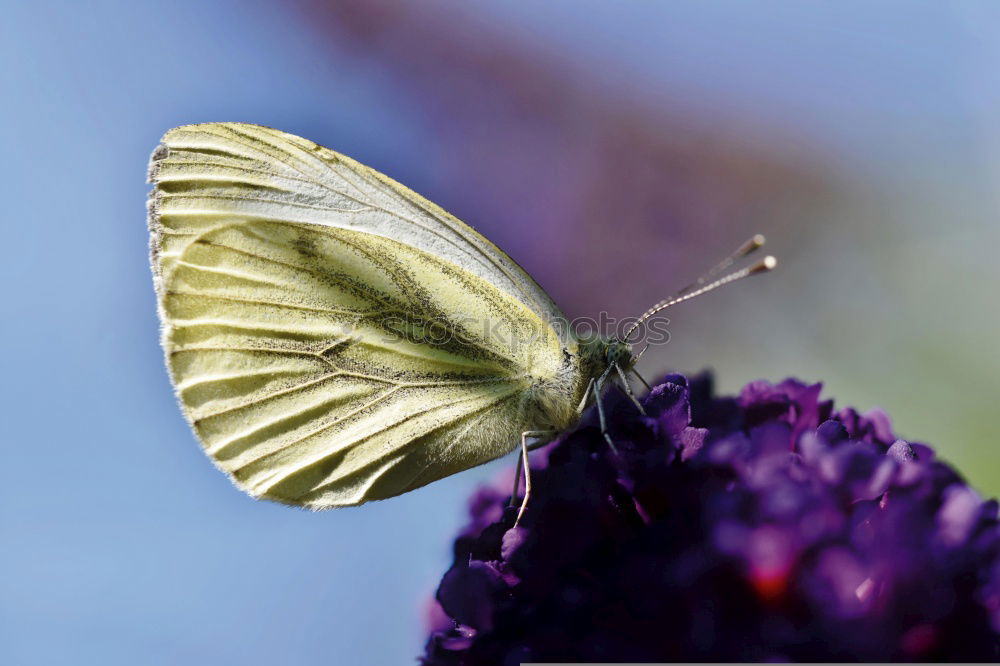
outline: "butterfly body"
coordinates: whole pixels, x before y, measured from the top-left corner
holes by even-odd
[[[392,180],[344,156],[292,135],[251,124],[214,123],[176,128],[167,133],[151,159],[150,180],[155,186],[150,202],[151,254],[168,367],[182,409],[207,454],[241,488],[253,496],[311,508],[344,506],[394,496],[509,453],[528,431],[556,432],[573,425],[596,379],[605,377],[615,364],[631,368],[633,356],[627,343],[600,339],[578,340],[546,293],[502,251],[462,222]]]

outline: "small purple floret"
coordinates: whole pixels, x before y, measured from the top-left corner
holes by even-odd
[[[754,660],[835,661],[943,660],[994,661],[1000,658],[1000,529],[995,501],[984,502],[949,465],[936,460],[930,447],[897,438],[886,414],[878,409],[862,414],[820,398],[820,384],[752,382],[736,398],[714,397],[710,378],[669,375],[644,398],[646,417],[614,391],[604,399],[617,455],[604,443],[593,412],[533,459],[533,496],[520,526],[512,530],[515,510],[505,508],[509,498],[500,488],[483,488],[471,501],[472,522],[456,540],[454,563],[441,582],[423,664],[475,666],[540,661],[731,661]]]

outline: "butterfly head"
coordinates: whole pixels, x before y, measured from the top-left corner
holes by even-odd
[[[632,345],[623,340],[614,338],[609,340],[605,344],[605,361],[608,367],[617,365],[624,370],[629,370],[634,366],[637,360],[637,356],[632,352]]]

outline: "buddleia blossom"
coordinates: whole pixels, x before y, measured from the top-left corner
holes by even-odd
[[[440,582],[423,664],[516,664],[529,661],[805,660],[996,660],[1000,655],[1000,535],[996,501],[984,501],[927,446],[894,436],[889,418],[879,409],[863,414],[822,399],[820,384],[753,382],[736,397],[714,397],[710,378],[670,375],[644,398],[645,417],[626,399],[613,393],[605,399],[617,452],[606,445],[593,412],[548,448],[533,454],[533,494],[521,524],[515,528],[507,485],[482,488],[470,502],[471,522],[454,543],[454,563]]]

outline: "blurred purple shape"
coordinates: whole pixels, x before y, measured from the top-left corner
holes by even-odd
[[[709,263],[756,231],[777,232],[791,245],[799,235],[791,221],[797,208],[808,205],[811,220],[836,187],[821,164],[804,163],[797,148],[793,158],[780,128],[754,136],[696,118],[662,94],[610,85],[540,41],[490,23],[462,2],[415,4],[381,0],[296,0],[309,28],[326,38],[335,62],[355,59],[408,103],[398,112],[425,122],[427,144],[411,166],[404,155],[390,173],[477,228],[527,269],[571,318],[613,306],[612,317],[633,316],[707,267]],[[641,278],[628,288],[607,276],[623,274]]]
[[[985,502],[924,445],[912,445],[894,436],[888,416],[878,410],[862,415],[820,400],[820,384],[752,382],[736,399],[712,396],[711,378],[670,375],[644,399],[647,418],[616,392],[605,398],[617,455],[604,442],[591,411],[574,430],[563,434],[532,467],[535,492],[520,527],[512,529],[513,515],[501,490],[482,490],[472,500],[472,522],[457,540],[454,564],[441,582],[437,596],[453,623],[445,628],[437,616],[426,649],[424,664],[512,664],[525,661],[793,660],[797,661],[996,660],[1000,655],[1000,531],[996,501]]]

